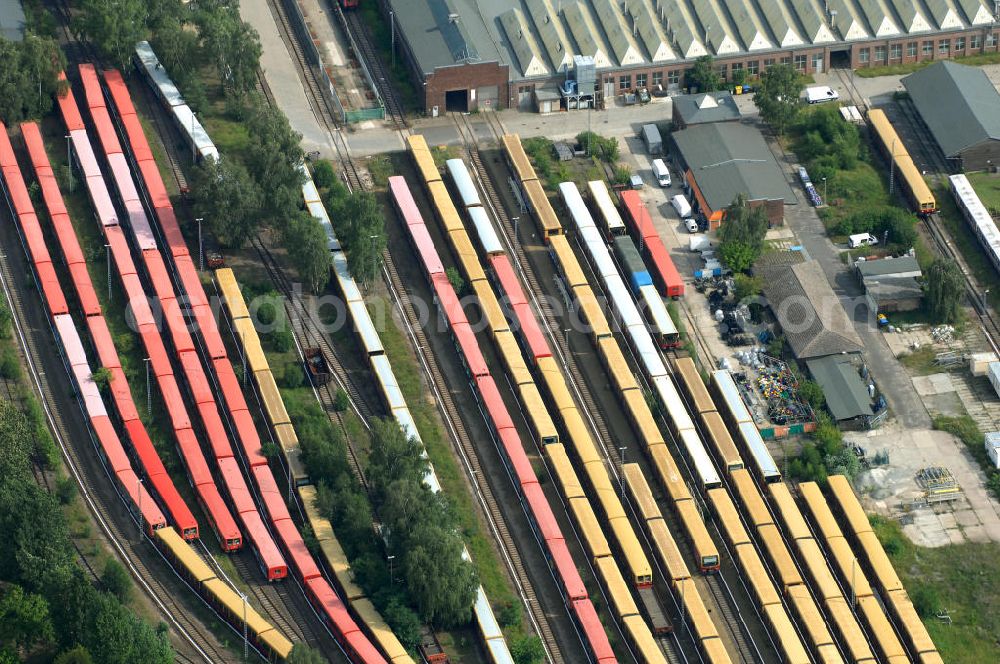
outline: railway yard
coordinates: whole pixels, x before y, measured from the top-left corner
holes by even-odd
[[[33,395],[107,556],[123,563],[140,595],[131,605],[162,625],[176,661],[668,663],[934,663],[959,659],[961,644],[938,637],[952,618],[944,605],[929,609],[887,532],[907,537],[906,549],[1000,543],[1000,516],[979,441],[958,440],[967,419],[982,432],[1000,430],[1000,405],[987,380],[964,371],[968,356],[1000,352],[995,287],[1000,254],[997,224],[964,175],[952,173],[908,98],[866,94],[840,69],[826,74],[845,102],[862,110],[874,168],[887,171],[893,200],[917,215],[921,246],[959,266],[964,323],[948,333],[920,321],[882,332],[872,313],[845,319],[862,343],[866,382],[884,398],[883,418],[836,434],[849,453],[863,449],[864,464],[852,478],[834,469],[812,479],[788,471],[829,417],[767,418],[768,398],[804,408],[803,397],[782,390],[801,377],[777,361],[740,382],[741,351],[765,352],[763,336],[728,345],[704,285],[689,234],[670,199],[682,186],[627,188],[602,164],[584,177],[552,178],[529,142],[534,135],[563,139],[592,120],[529,119],[512,111],[411,116],[393,82],[399,71],[352,0],[324,4],[256,0],[241,4],[240,14],[259,32],[264,52],[251,87],[263,106],[284,113],[301,142],[293,208],[322,238],[323,288],[312,289],[278,227],[252,232],[242,247],[220,250],[194,211],[205,170],[234,158],[232,114],[185,99],[182,80],[150,41],[138,41],[118,67],[70,28],[70,5],[50,3],[66,65],[51,114],[37,121],[0,123],[1,277],[26,392]],[[798,201],[766,239],[773,252],[800,252],[819,264],[840,308],[860,295],[841,253],[798,184],[790,184]],[[412,556],[388,522],[390,511],[447,525],[457,563]],[[373,270],[354,261],[341,214],[367,193],[385,231],[364,238]],[[645,178],[652,163],[635,131],[643,117],[623,107],[622,121],[594,112],[622,148],[620,161]],[[461,580],[441,577],[441,569],[470,570],[461,620],[441,621],[421,595]],[[797,183],[798,162],[789,145],[767,135],[768,146],[787,183]],[[376,465],[417,470],[417,485],[378,482]],[[73,543],[90,581],[105,584],[78,542]],[[660,99],[646,108],[650,123],[670,120]],[[952,235],[971,227],[976,259]],[[34,477],[52,494],[52,472],[37,465]],[[762,124],[745,96],[743,124]],[[440,552],[407,532],[407,546]],[[5,373],[6,399],[22,399]]]

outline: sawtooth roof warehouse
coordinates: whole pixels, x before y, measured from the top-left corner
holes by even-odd
[[[734,71],[744,69],[751,79],[773,63],[788,62],[806,74],[836,66],[865,67],[994,52],[1000,39],[1000,0],[379,0],[382,9],[395,25],[396,45],[423,87],[426,112],[517,106],[525,111],[533,109],[535,88],[555,91],[571,75],[576,54],[592,58],[597,71],[597,100],[641,88],[672,90],[683,85],[683,73],[699,55],[712,54],[721,73],[730,79]]]

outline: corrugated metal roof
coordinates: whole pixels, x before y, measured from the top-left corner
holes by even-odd
[[[732,95],[728,92],[713,92],[700,94],[675,96],[672,100],[674,113],[678,115],[686,126],[712,122],[738,120],[741,116],[740,111]],[[714,103],[705,104],[709,100]]]
[[[871,35],[861,12],[855,7],[853,3],[846,0],[825,0],[830,12],[836,12],[835,19],[831,20],[832,26],[840,35],[843,40],[848,41],[866,39]]]
[[[640,48],[632,36],[632,27],[626,20],[617,2],[609,2],[605,0],[598,0],[593,4],[613,53],[621,66],[625,66],[644,63],[645,59]]]
[[[759,7],[772,33],[777,44],[783,47],[789,47],[804,44],[796,25],[790,5],[783,2],[765,2],[760,3]]]
[[[752,8],[748,6],[746,0],[731,0],[728,5],[733,21],[747,51],[770,49],[772,45],[766,32]]]
[[[751,200],[766,199],[770,200],[781,199],[793,205],[796,200],[771,152],[757,129],[737,123],[711,123],[688,128],[672,134],[686,165],[691,171],[708,205],[714,210],[726,208],[739,193],[746,193]]]
[[[397,20],[404,28],[410,49],[424,73],[429,74],[436,68],[468,62],[504,62],[494,43],[494,38],[479,11],[475,0],[388,0]]]
[[[814,378],[823,390],[827,405],[835,421],[843,421],[872,415],[871,401],[867,389],[858,372],[849,359],[837,356],[807,361],[807,367]]]
[[[962,65],[945,60],[903,78],[902,82],[925,123],[946,156],[956,156],[965,149],[989,140],[1000,140],[1000,94],[982,69]]]
[[[689,0],[701,24],[705,41],[716,55],[721,55],[740,51],[740,45],[722,10],[715,0]]]
[[[962,28],[964,24],[960,16],[960,11],[954,8],[948,0],[925,0],[927,6],[930,13],[930,17],[939,29],[958,29]]]
[[[835,41],[836,38],[828,25],[822,10],[813,0],[790,0],[789,4],[794,10],[802,26],[804,38],[813,43],[824,43]]]
[[[558,16],[548,0],[526,0],[525,5],[544,46],[552,68],[557,71],[564,71],[572,66],[574,50],[567,33]]]
[[[702,33],[696,16],[688,10],[686,3],[677,3],[670,0],[654,0],[654,10],[664,26],[666,34],[673,42],[677,50],[686,58],[696,58],[708,53],[702,41]]]
[[[871,33],[877,37],[885,37],[899,34],[900,30],[892,16],[891,9],[883,4],[880,0],[855,0],[868,24]]]
[[[608,54],[608,49],[600,35],[598,29],[586,8],[581,2],[567,2],[563,7],[563,18],[576,43],[578,53],[593,57],[597,68],[606,68],[614,65]]]
[[[652,7],[648,4],[648,0],[632,0],[628,5],[628,10],[631,16],[631,21],[647,51],[649,59],[653,62],[660,62],[672,60],[676,57],[671,46],[670,41],[657,15],[653,13]]]
[[[540,48],[531,31],[523,14],[519,8],[514,8],[500,17],[508,42],[516,57],[521,71],[524,77],[544,76],[548,74],[549,70],[545,63]]]
[[[993,20],[990,10],[982,0],[955,0],[956,4],[960,7],[965,15],[966,20],[971,24],[978,25],[991,24]]]
[[[900,18],[903,30],[909,33],[928,31],[932,29],[932,25],[917,6],[914,0],[892,0],[891,4],[895,9]]]

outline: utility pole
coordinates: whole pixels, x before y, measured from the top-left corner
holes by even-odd
[[[142,495],[143,479],[138,477],[137,482],[138,507],[139,525],[139,534],[140,540],[143,536],[143,524],[142,501]]]
[[[625,474],[624,470],[626,445],[619,447],[620,455],[620,477],[621,500],[624,505],[625,499]]]
[[[111,260],[110,254],[111,244],[105,244],[104,246],[106,250],[107,284],[107,297],[109,304],[112,300],[111,268],[110,266]]]
[[[370,235],[369,238],[371,241],[371,248],[372,254],[371,259],[372,267],[371,284],[370,288],[374,288],[374,284],[376,277],[376,266],[375,268],[376,261],[375,244],[375,240],[379,237],[376,235]]]
[[[144,360],[146,379],[146,388],[147,410],[147,416],[151,416],[151,391],[150,368],[151,358],[147,357]]]
[[[246,661],[248,657],[248,645],[247,622],[247,595],[244,593],[240,593],[243,609],[243,635],[244,645],[243,660]]]
[[[396,56],[395,49],[395,31],[394,12],[390,10],[389,15],[390,19],[391,35],[391,53],[392,67],[394,70],[396,64],[395,60]]]
[[[387,558],[389,565],[390,579],[390,583],[394,585],[393,563],[395,556],[390,554]]]
[[[894,193],[894,159],[895,145],[896,139],[894,138],[892,142],[890,153],[890,174],[889,191],[890,195]]]
[[[199,257],[199,270],[204,272],[204,250],[203,243],[202,226],[203,218],[199,217],[196,221],[198,225],[198,235]]]
[[[69,134],[65,135],[67,147],[67,170],[69,182],[68,183],[71,192],[74,188],[72,158],[72,138]]]

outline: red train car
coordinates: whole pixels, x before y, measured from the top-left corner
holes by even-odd
[[[664,296],[676,298],[684,295],[684,283],[665,246],[656,231],[648,211],[635,190],[627,190],[620,193],[625,211],[625,221],[634,240],[643,246],[643,252],[661,292]]]

